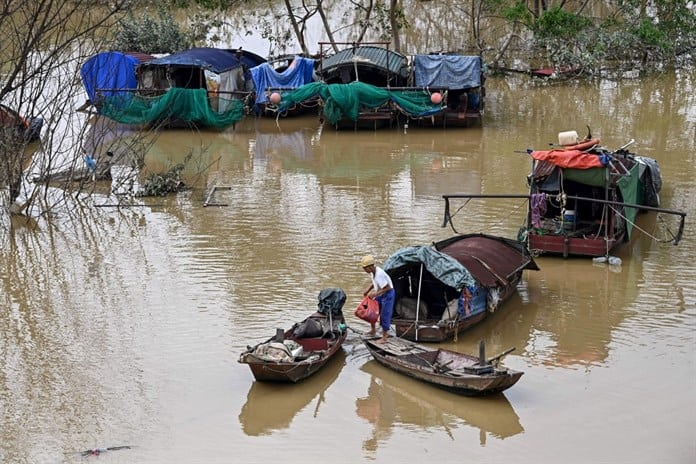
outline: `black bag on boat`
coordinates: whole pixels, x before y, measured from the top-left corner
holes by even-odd
[[[333,315],[340,315],[346,300],[346,293],[340,288],[325,288],[319,292],[318,299],[319,300],[318,307],[318,312],[322,314],[328,315],[329,311],[331,311]]]
[[[294,338],[306,338],[321,337],[324,333],[324,329],[321,321],[315,318],[309,318],[304,321],[297,324],[293,331]]]

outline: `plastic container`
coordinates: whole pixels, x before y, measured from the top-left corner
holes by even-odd
[[[563,132],[559,132],[558,137],[558,142],[560,146],[574,145],[578,143],[579,139],[577,131],[565,131]]]
[[[567,230],[574,230],[575,226],[576,216],[574,210],[565,210],[562,212],[563,228]]]

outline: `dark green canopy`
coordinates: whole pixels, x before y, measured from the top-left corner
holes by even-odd
[[[476,287],[477,283],[466,267],[454,258],[446,254],[440,252],[429,246],[412,246],[398,250],[389,257],[383,264],[383,269],[389,273],[396,272],[402,267],[422,264],[428,272],[443,283],[459,291],[465,287]]]

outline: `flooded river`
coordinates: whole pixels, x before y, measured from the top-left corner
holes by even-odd
[[[35,229],[17,225],[0,252],[0,463],[195,463],[331,461],[336,463],[429,461],[544,463],[688,463],[696,461],[696,267],[696,96],[696,77],[691,73],[624,81],[546,85],[524,78],[487,80],[486,114],[481,127],[335,132],[310,116],[297,119],[248,119],[223,132],[167,131],[160,136],[147,158],[148,169],[161,170],[206,147],[187,172],[192,190],[129,208],[94,208],[93,214],[55,217],[56,227]],[[526,193],[526,177],[531,164],[524,149],[548,147],[560,131],[575,130],[584,135],[588,124],[610,149],[635,139],[634,152],[658,159],[663,176],[662,207],[687,211],[685,235],[678,247],[650,239],[663,236],[660,219],[645,214],[638,223],[642,231],[617,252],[624,265],[612,268],[584,259],[538,258],[540,272],[527,272],[518,292],[484,323],[447,346],[473,353],[483,338],[490,353],[516,348],[503,362],[526,373],[517,385],[499,396],[480,399],[459,397],[391,372],[373,362],[353,331],[342,355],[318,375],[298,385],[256,384],[247,366],[236,362],[240,351],[315,310],[320,289],[341,286],[349,296],[344,311],[356,332],[367,328],[352,312],[368,282],[357,261],[368,252],[381,261],[399,247],[432,242],[454,233],[442,226],[445,193]],[[457,230],[515,236],[523,221],[525,205],[512,200],[469,203],[456,217]],[[80,451],[128,445],[85,458]]]

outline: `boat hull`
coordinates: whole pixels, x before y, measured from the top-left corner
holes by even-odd
[[[541,254],[563,255],[563,257],[574,256],[585,256],[589,257],[606,256],[617,246],[623,241],[623,234],[613,236],[605,239],[604,237],[595,238],[587,237],[572,237],[564,235],[539,235],[530,233],[528,237],[530,251]]]
[[[251,352],[244,353],[239,361],[248,365],[256,381],[287,383],[297,383],[313,375],[328,363],[342,347],[347,335],[347,331],[342,331],[338,337],[329,340],[321,338],[293,339],[304,347],[306,359],[285,362],[271,361],[254,356]]]
[[[377,362],[386,367],[402,374],[452,392],[466,396],[483,396],[496,394],[504,391],[516,384],[524,372],[499,367],[479,365],[479,358],[450,350],[438,349],[430,349],[402,339],[393,337],[383,344],[378,343],[378,339],[370,338],[363,338],[364,343],[368,350]]]
[[[396,335],[410,341],[423,342],[432,342],[436,343],[454,339],[455,341],[459,334],[478,324],[488,317],[490,313],[487,307],[487,302],[485,297],[472,308],[470,316],[465,316],[458,319],[450,321],[434,320],[427,320],[419,321],[411,320],[393,319],[392,322],[395,327]],[[509,285],[501,288],[500,299],[501,305],[515,293],[517,285],[523,276],[521,270],[509,280]]]

